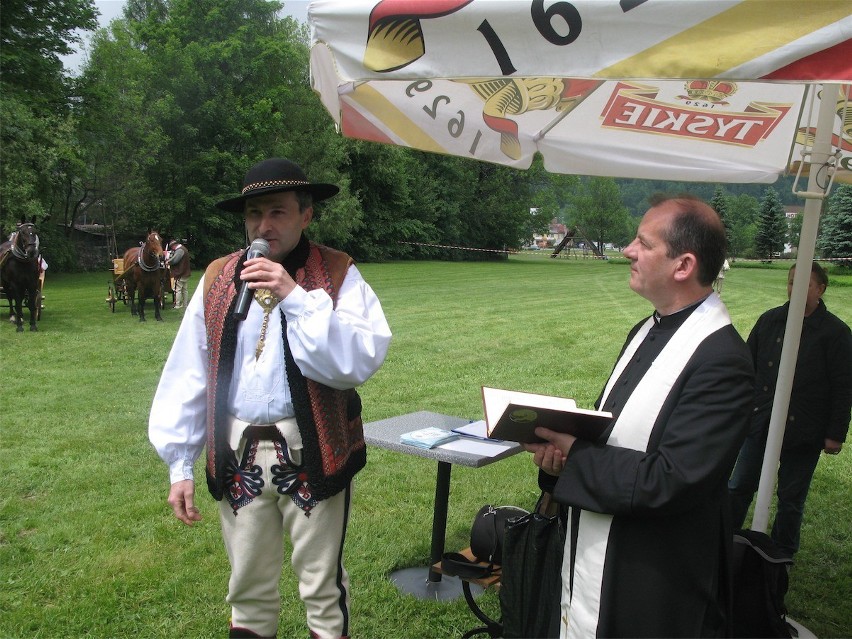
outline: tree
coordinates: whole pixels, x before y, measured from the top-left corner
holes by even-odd
[[[627,209],[622,202],[618,185],[614,179],[605,177],[591,177],[581,183],[581,188],[572,199],[570,225],[579,227],[589,240],[595,243],[599,251],[603,253],[605,243],[622,239],[629,228],[629,215]]]
[[[516,249],[529,240],[536,223],[540,224],[549,222],[550,216],[545,220],[541,213],[538,218],[530,216],[531,203],[537,199],[533,189],[537,171],[540,178],[547,179],[544,169],[539,165],[527,171],[470,160],[464,162],[474,162],[476,179],[467,204],[463,212],[471,245],[492,249]]]
[[[357,222],[350,231],[333,239],[334,244],[361,260],[395,259],[409,257],[418,251],[417,244],[439,244],[441,240],[435,222],[438,217],[436,190],[437,184],[426,178],[425,164],[418,162],[416,155],[401,147],[353,142],[349,155],[350,164],[349,181],[354,186]]]
[[[9,0],[0,4],[0,112],[4,116],[0,144],[3,156],[0,165],[0,226],[6,232],[21,218],[40,220],[49,214],[56,184],[57,163],[73,149],[73,122],[69,118],[69,86],[59,56],[70,52],[72,43],[80,42],[77,30],[93,29],[96,25],[93,0]]]
[[[535,232],[547,230],[550,220],[555,218],[564,223],[574,195],[580,187],[581,181],[578,176],[548,172],[544,167],[541,157],[537,155],[534,160],[528,172],[534,194],[534,201],[531,206],[539,209],[542,218]]]
[[[852,266],[852,185],[843,184],[839,186],[829,199],[828,209],[822,221],[818,246],[825,258],[841,259],[843,264],[847,266]]]
[[[760,208],[757,233],[755,237],[755,249],[759,258],[770,260],[783,251],[787,233],[787,225],[784,208],[774,187],[767,187],[760,204]]]
[[[711,207],[717,212],[725,228],[725,232],[728,245],[728,251],[730,254],[730,249],[732,236],[732,232],[728,212],[728,198],[723,188],[719,185],[717,185],[710,203]]]
[[[148,90],[154,72],[146,55],[135,46],[133,34],[125,21],[116,20],[109,27],[96,33],[92,40],[91,53],[77,85],[81,103],[75,109],[78,123],[77,135],[83,150],[85,168],[69,186],[67,213],[72,222],[84,213],[89,221],[111,225],[120,237],[126,231],[137,234],[158,224],[145,218],[151,209],[153,190],[146,181],[146,168],[157,162],[165,144],[165,137],[154,113]]]
[[[92,30],[97,26],[96,13],[93,0],[5,0],[0,6],[0,83],[6,96],[12,95],[27,104],[39,114],[47,112],[63,114],[67,107],[67,93],[62,63],[59,56],[71,53],[73,45],[82,41],[78,30]]]
[[[742,194],[729,197],[727,204],[728,208],[727,217],[730,223],[731,233],[729,245],[729,254],[733,256],[748,258],[756,257],[755,247],[755,237],[757,233],[757,222],[759,214],[759,201],[750,195]]]
[[[309,85],[307,35],[305,29],[289,17],[277,18],[280,3],[263,0],[246,0],[236,3],[225,0],[134,0],[126,5],[124,17],[96,36],[81,85],[83,127],[90,171],[83,189],[85,201],[80,208],[98,205],[117,225],[140,233],[153,226],[169,237],[187,238],[193,246],[193,257],[203,262],[245,244],[241,217],[215,209],[215,202],[237,192],[247,168],[265,157],[286,156],[302,165],[313,180],[341,184],[341,194],[322,207],[322,214],[311,229],[317,238],[333,238],[348,234],[361,218],[343,172],[347,163],[345,143],[337,134]]]
[[[801,211],[795,214],[795,216],[789,219],[788,234],[788,241],[791,246],[798,249],[801,237],[801,232],[804,219],[804,213]]]
[[[638,233],[638,226],[642,218],[630,215],[627,220],[627,224],[622,232],[616,232],[612,237],[612,241],[615,248],[622,250],[631,243]]]

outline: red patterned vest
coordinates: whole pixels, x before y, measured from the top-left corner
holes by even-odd
[[[360,399],[355,389],[337,390],[304,377],[293,359],[286,336],[286,320],[282,311],[282,333],[286,372],[298,425],[303,441],[303,465],[315,498],[321,500],[333,496],[346,487],[354,476],[366,463],[366,448],[363,436]],[[205,273],[205,319],[208,347],[207,422],[207,476],[208,488],[215,499],[220,500],[223,494],[223,470],[228,460],[236,464],[236,457],[228,442],[226,402],[235,358],[237,322],[233,317],[239,275],[244,261],[244,250],[214,261]],[[290,264],[288,269],[296,282],[306,290],[323,288],[334,301],[352,260],[346,253],[304,241],[300,246],[307,249],[299,264]]]

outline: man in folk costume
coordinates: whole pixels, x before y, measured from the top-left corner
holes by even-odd
[[[730,560],[732,533],[726,483],[748,428],[753,372],[750,354],[712,285],[725,257],[725,230],[714,209],[689,195],[666,199],[656,198],[640,223],[636,239],[622,252],[631,262],[630,288],[653,304],[656,312],[632,329],[597,404],[615,415],[613,426],[596,443],[537,427],[536,431],[547,443],[526,445],[540,471],[539,482],[560,503],[569,507],[569,527],[563,560],[562,637],[702,637],[730,636]]]
[[[189,253],[185,245],[173,239],[168,245],[169,251],[168,263],[169,267],[170,275],[174,281],[175,309],[184,308],[187,304],[187,299],[188,295],[187,286],[188,280],[191,274],[190,258]]]
[[[336,195],[337,186],[309,182],[300,167],[287,159],[269,159],[256,164],[246,174],[241,195],[216,204],[219,209],[243,214],[249,240],[264,239],[269,245],[268,255],[249,259],[243,250],[211,263],[185,312],[153,402],[149,424],[150,440],[170,469],[171,486],[168,501],[176,517],[189,526],[202,518],[194,502],[193,464],[206,444],[208,489],[218,502],[222,533],[231,566],[227,600],[231,607],[230,637],[275,637],[280,613],[279,582],[283,564],[283,535],[288,535],[293,546],[291,562],[297,578],[311,636],[329,638],[349,635],[349,580],[342,562],[353,477],[366,463],[360,400],[354,388],[367,380],[382,364],[392,337],[379,301],[348,255],[311,242],[302,234],[314,216],[312,203]],[[243,321],[234,313],[240,289],[245,286],[255,293]]]

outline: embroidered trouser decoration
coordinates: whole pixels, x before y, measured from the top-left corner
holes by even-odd
[[[264,483],[261,466],[255,463],[258,445],[258,440],[254,439],[246,444],[242,459],[238,466],[232,461],[227,464],[224,472],[225,488],[225,496],[233,511],[234,517],[238,514],[237,510],[252,502],[254,498],[260,495]]]
[[[308,515],[318,502],[313,496],[311,488],[307,481],[307,474],[301,465],[297,465],[291,458],[285,441],[275,440],[274,444],[279,464],[271,466],[272,478],[272,483],[276,485],[278,493],[282,495],[289,495],[294,503]]]

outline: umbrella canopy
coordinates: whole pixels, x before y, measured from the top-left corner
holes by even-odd
[[[770,183],[790,171],[810,176],[799,192],[806,202],[797,265],[788,321],[753,528],[765,531],[786,418],[821,205],[834,179],[852,181],[852,109],[848,101],[852,79],[852,3],[842,0],[313,0],[309,7],[312,85],[344,136],[526,168],[538,152],[550,172],[683,181]]]
[[[772,182],[801,159],[802,143],[812,142],[816,121],[808,122],[808,90],[819,90],[813,81],[848,81],[852,76],[852,21],[849,2],[806,0],[647,0],[554,2],[502,0],[386,0],[379,2],[315,0],[308,11],[312,32],[311,69],[313,86],[345,136],[527,168],[539,152],[547,169],[556,173],[711,182]],[[848,178],[852,153],[852,123],[847,123],[846,135],[835,140],[844,154],[839,162]],[[835,104],[839,121],[846,103]]]

